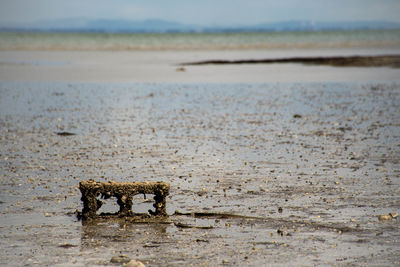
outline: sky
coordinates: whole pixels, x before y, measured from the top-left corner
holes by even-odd
[[[216,25],[221,26],[248,25],[267,22],[275,22],[293,20],[328,21],[364,21],[379,20],[400,22],[400,0],[82,0],[0,0],[0,26],[6,26],[9,22],[13,22],[25,25],[36,21],[72,18],[142,20],[151,19],[160,19],[196,25],[211,26]]]

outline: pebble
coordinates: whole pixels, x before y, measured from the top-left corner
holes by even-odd
[[[379,221],[390,220],[394,219],[398,217],[398,213],[387,213],[389,214],[379,215],[378,217]]]
[[[131,259],[126,255],[122,254],[121,255],[115,256],[112,257],[110,261],[112,263],[126,263],[130,262]]]
[[[145,267],[145,266],[142,262],[132,259],[134,260],[130,260],[129,262],[123,264],[122,267]]]

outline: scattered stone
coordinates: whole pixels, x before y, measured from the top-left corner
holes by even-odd
[[[71,248],[79,246],[77,245],[72,244],[68,243],[64,243],[66,244],[62,244],[57,247],[66,248]]]
[[[113,256],[110,261],[112,263],[119,263],[119,264],[123,263],[127,263],[131,261],[131,260],[127,255],[121,254],[122,255]]]
[[[185,224],[178,222],[174,223],[175,226],[179,228],[189,228],[204,229],[212,229],[215,227],[211,226],[197,226]]]
[[[378,217],[379,221],[389,220],[396,219],[398,217],[398,213],[387,213],[389,214],[379,215]]]
[[[144,265],[142,262],[132,259],[134,260],[130,260],[129,262],[123,264],[122,267],[145,267],[145,263]]]
[[[388,214],[384,214],[386,215],[379,215],[378,217],[379,221],[390,220],[393,218]]]
[[[67,132],[57,132],[56,134],[60,136],[68,136],[77,135],[75,133]]]
[[[151,243],[147,244],[144,244],[143,247],[146,248],[153,248],[160,247],[160,245],[158,244]]]
[[[283,236],[292,236],[292,234],[287,232],[288,231],[286,231],[279,229],[278,228],[277,233],[278,235]],[[271,238],[273,236],[272,232],[271,234]]]

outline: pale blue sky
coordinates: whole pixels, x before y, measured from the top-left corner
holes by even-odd
[[[292,20],[337,21],[355,21],[382,20],[400,22],[400,0],[263,0],[129,0],[0,0],[0,25],[5,25],[5,22],[20,22],[25,23],[40,20],[49,20],[63,18],[85,17],[89,18],[124,19],[139,20],[157,18],[190,24],[209,25],[241,25]]]

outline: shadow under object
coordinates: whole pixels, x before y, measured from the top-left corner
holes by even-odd
[[[149,214],[142,214],[138,216],[167,216],[166,209],[166,198],[169,194],[171,184],[163,182],[128,182],[124,183],[112,182],[97,182],[93,180],[82,181],[78,184],[82,195],[81,199],[83,202],[83,207],[82,212],[77,216],[84,220],[94,218],[115,216],[120,217],[133,217],[137,216],[132,211],[132,201],[134,195],[141,194],[153,194],[155,202],[153,205],[156,211],[149,210]],[[97,210],[99,210],[103,203],[101,200],[97,199],[99,196],[104,199],[115,197],[120,208],[117,213],[107,214],[96,214]]]

